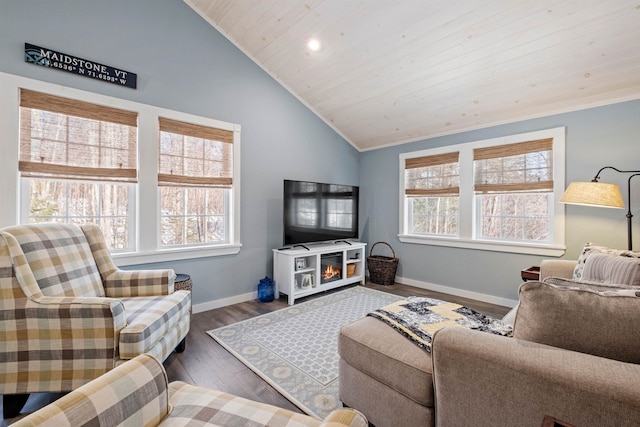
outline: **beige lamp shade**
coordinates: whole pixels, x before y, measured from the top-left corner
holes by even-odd
[[[559,203],[612,208],[624,208],[624,203],[618,185],[596,182],[572,182],[569,186],[561,198]]]

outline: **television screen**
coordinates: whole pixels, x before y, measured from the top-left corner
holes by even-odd
[[[358,215],[359,187],[355,186],[284,180],[284,245],[290,245],[324,241],[351,239],[358,238]]]

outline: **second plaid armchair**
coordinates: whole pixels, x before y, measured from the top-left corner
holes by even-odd
[[[183,350],[190,323],[191,296],[188,291],[174,291],[174,273],[172,269],[127,271],[118,269],[113,262],[100,231],[96,226],[78,226],[66,224],[13,225],[0,231],[0,392],[4,397],[4,416],[11,416],[16,406],[10,397],[36,392],[63,392],[73,390],[139,354],[149,353],[163,362],[174,349]]]

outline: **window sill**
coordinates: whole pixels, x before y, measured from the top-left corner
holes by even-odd
[[[442,237],[407,235],[398,235],[400,242],[407,243],[460,248],[500,252],[516,253],[521,254],[546,256],[549,257],[559,257],[564,255],[566,248],[560,245],[538,244],[533,244],[486,241]]]
[[[238,254],[242,244],[227,244],[225,245],[207,246],[164,249],[151,252],[121,253],[111,254],[114,261],[117,266],[124,266],[162,262],[190,259]]]

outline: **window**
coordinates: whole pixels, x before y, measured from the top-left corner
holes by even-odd
[[[0,158],[0,176],[6,203],[0,205],[0,224],[47,222],[93,223],[100,227],[119,266],[236,254],[240,249],[240,129],[239,125],[193,115],[8,74],[0,72],[0,85],[3,95],[0,99],[0,122],[5,130],[5,138],[16,143],[6,145]]]
[[[405,159],[405,193],[410,214],[407,219],[409,227],[414,234],[429,235],[458,235],[459,207],[459,152],[441,154],[410,158]]]
[[[177,121],[160,117],[159,122],[159,166],[158,182],[160,187],[161,213],[161,245],[165,246],[228,242],[228,231],[227,216],[229,197],[229,191],[233,183],[233,132],[229,131]]]
[[[400,240],[404,242],[558,256],[564,252],[564,208],[557,203],[564,189],[564,127],[543,131],[449,146],[400,155],[400,176],[402,193],[400,208]]]
[[[28,186],[28,210],[26,221],[30,223],[49,222],[65,222],[79,224],[93,223],[100,226],[111,249],[115,251],[131,250],[133,223],[135,187],[131,184],[137,182],[137,114],[131,112],[23,89],[20,92],[20,146],[19,171]]]
[[[474,189],[476,196],[476,212],[478,236],[485,239],[520,241],[537,241],[545,243],[552,243],[553,223],[549,215],[553,200],[552,139],[548,139],[474,149]]]

